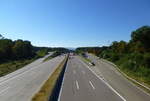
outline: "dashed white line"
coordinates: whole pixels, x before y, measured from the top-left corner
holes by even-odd
[[[61,87],[60,92],[58,97],[58,101],[60,101],[60,100],[62,93],[62,89],[64,85],[64,81],[66,77],[66,72],[68,68],[67,69],[68,65],[67,63],[64,73],[64,77],[63,78]]]
[[[6,88],[1,91],[0,90],[0,95],[5,92],[5,91],[9,89],[9,87]]]
[[[77,79],[76,81],[76,86],[79,91],[79,85]]]
[[[126,99],[122,96],[113,88],[105,81],[96,74],[89,66],[82,61],[80,60],[85,66],[86,67],[97,77],[105,83],[111,90],[115,93],[124,101],[126,101]]]
[[[91,81],[89,81],[90,84],[93,89],[94,91],[95,89],[95,88]]]

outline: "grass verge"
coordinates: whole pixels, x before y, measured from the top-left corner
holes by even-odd
[[[79,55],[80,58],[87,63],[91,63],[92,61],[89,59]]]
[[[43,62],[47,61],[53,58],[52,56],[49,56],[43,60]]]
[[[43,60],[43,62],[47,61],[60,55],[61,55],[61,52],[56,52],[58,51],[55,52],[51,55],[47,57],[47,58]]]
[[[124,77],[126,77],[128,80],[131,81],[133,84],[137,85],[139,88],[142,88],[145,91],[150,94],[150,90],[148,88],[150,88],[150,85],[143,82],[141,80],[139,80],[140,79],[134,76],[132,76],[132,74],[130,74],[129,72],[127,72],[121,69],[117,66],[118,71],[120,72],[122,75],[124,75]],[[144,86],[146,86],[145,88]],[[149,87],[147,88],[147,87]],[[143,86],[144,85],[144,86]]]
[[[36,58],[34,58],[30,59],[21,60],[13,61],[9,61],[5,63],[0,64],[0,76],[3,76],[15,71],[16,70],[17,70],[30,63],[34,61]]]
[[[50,95],[51,95],[57,80],[60,74],[67,59],[67,56],[59,65],[56,69],[44,84],[39,91],[39,92],[36,93],[34,97],[33,95],[32,101],[48,101]]]
[[[103,61],[109,63],[109,64],[114,66],[123,76],[134,84],[138,87],[142,89],[149,94],[150,94],[150,91],[147,87],[150,87],[149,85],[142,82],[127,72],[121,69],[120,68],[120,67],[109,61],[104,59],[102,59]],[[146,87],[144,87],[145,85]],[[144,86],[143,87],[143,85],[144,85]]]

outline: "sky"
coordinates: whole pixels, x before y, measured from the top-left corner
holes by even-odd
[[[15,40],[20,39],[27,40],[31,41],[32,44],[36,46],[61,47],[75,47],[96,46],[100,46],[112,44],[110,42],[123,40],[126,41],[130,41],[131,32],[144,25],[150,25],[150,0],[0,0],[0,32],[4,37],[9,38]]]

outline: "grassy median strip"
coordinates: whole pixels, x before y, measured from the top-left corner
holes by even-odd
[[[43,60],[43,62],[47,61],[53,58],[52,56],[49,56]]]
[[[55,52],[51,55],[44,59],[43,62],[47,61],[60,55],[61,55],[61,52],[56,52],[58,51]]]
[[[51,95],[57,80],[64,66],[67,59],[67,56],[59,65],[53,73],[49,78],[44,84],[41,88],[39,92],[36,94],[35,95],[32,99],[32,101],[48,101],[50,95]]]

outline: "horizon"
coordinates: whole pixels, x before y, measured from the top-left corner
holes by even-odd
[[[131,38],[131,32],[141,27],[146,25],[150,25],[150,14],[148,13],[150,9],[150,1],[146,0],[125,0],[127,1],[121,0],[80,0],[71,1],[67,0],[56,1],[50,0],[52,1],[46,0],[21,0],[23,1],[17,0],[2,0],[0,3],[0,34],[7,38],[14,40],[20,39],[25,40],[29,40],[34,46],[55,47],[68,47],[72,48],[83,47],[107,46],[112,43],[110,42],[123,40],[128,42]]]

